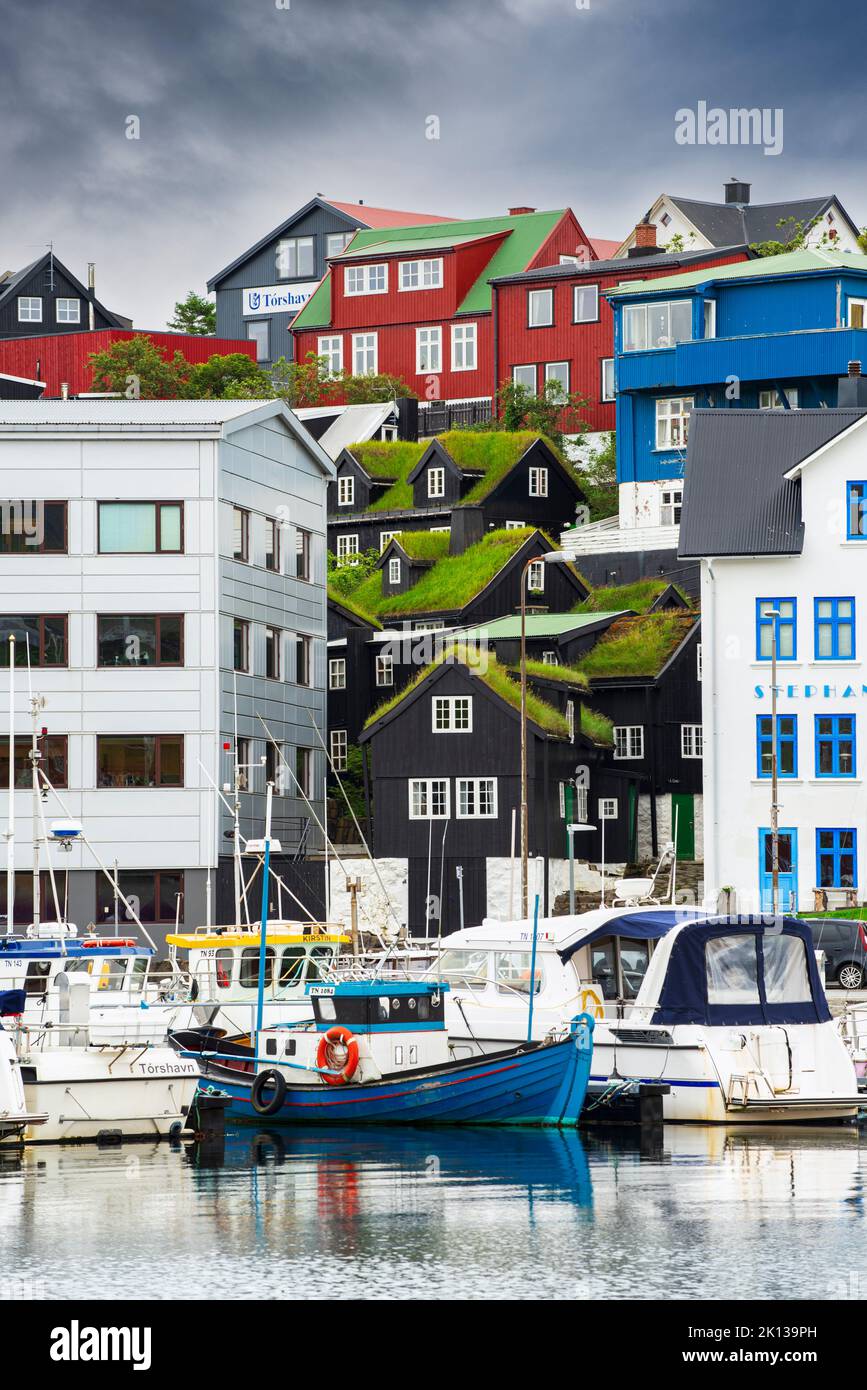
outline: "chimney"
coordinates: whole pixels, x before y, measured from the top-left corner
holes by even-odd
[[[750,204],[750,196],[751,184],[732,177],[724,186],[726,204],[743,206]]]
[[[657,254],[658,249],[656,237],[657,233],[656,227],[646,215],[642,221],[636,225],[634,232],[635,242],[628,252],[628,259]]]
[[[88,288],[89,292],[88,319],[89,330],[92,332],[95,328],[95,314],[93,301],[95,293],[95,263],[88,263]]]
[[[514,216],[531,214],[535,213],[536,209],[528,206],[518,206],[516,207],[509,207],[508,212],[509,216]]]
[[[454,555],[463,554],[469,547],[482,539],[485,533],[484,515],[481,506],[472,505],[458,506],[452,510],[449,543],[449,554]]]
[[[61,382],[60,387],[60,393],[61,399],[65,401],[69,399],[69,384],[66,382]]]
[[[863,409],[867,408],[867,379],[861,373],[861,361],[850,361],[848,365],[848,375],[839,379],[837,404],[838,408],[854,408]]]

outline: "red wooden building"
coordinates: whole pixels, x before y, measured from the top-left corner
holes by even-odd
[[[206,362],[213,354],[243,353],[255,361],[255,343],[247,341],[177,333],[108,328],[100,330],[6,339],[0,340],[0,374],[46,383],[42,398],[60,397],[64,384],[70,396],[94,390],[88,354],[103,351],[114,343],[143,335],[151,338],[166,360],[170,360],[177,350],[191,364]]]

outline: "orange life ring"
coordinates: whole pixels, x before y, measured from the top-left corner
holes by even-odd
[[[350,1030],[342,1026],[336,1026],[329,1029],[320,1040],[317,1051],[317,1066],[322,1069],[325,1082],[332,1085],[342,1085],[349,1081],[355,1073],[359,1062],[359,1044]],[[341,1045],[346,1051],[346,1060],[339,1070],[339,1060],[335,1061],[332,1050]]]
[[[134,940],[130,938],[100,938],[85,939],[81,944],[85,948],[128,947],[132,947],[136,944]]]

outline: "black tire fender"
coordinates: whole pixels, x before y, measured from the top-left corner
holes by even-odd
[[[257,1114],[267,1117],[275,1115],[282,1107],[285,1098],[287,1087],[285,1078],[281,1072],[272,1068],[258,1073],[253,1082],[251,1093],[251,1100],[253,1107]],[[265,1093],[273,1085],[273,1094],[269,1099],[265,1099]]]

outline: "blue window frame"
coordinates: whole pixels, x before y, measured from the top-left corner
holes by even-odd
[[[847,486],[847,538],[856,540],[867,539],[867,481],[848,481]]]
[[[816,777],[850,778],[856,776],[856,715],[815,715]]]
[[[797,610],[796,598],[756,598],[756,659],[761,661],[772,660],[774,639],[776,638],[776,654],[778,660],[797,660],[797,636],[796,632]],[[769,615],[773,612],[779,613],[779,617],[774,618]]]
[[[815,630],[814,649],[816,661],[854,659],[856,654],[855,627],[855,597],[825,598],[816,597],[814,601]]]
[[[820,828],[816,830],[817,862],[817,886],[823,888],[857,888],[857,831],[853,828],[840,829]]]
[[[779,778],[792,778],[797,776],[797,715],[777,715],[777,774]],[[770,778],[772,774],[772,716],[759,715],[757,719],[757,774],[759,778]]]

